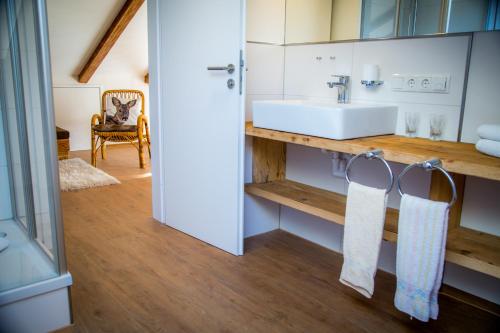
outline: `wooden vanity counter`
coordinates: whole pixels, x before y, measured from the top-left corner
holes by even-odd
[[[253,137],[253,182],[245,185],[245,191],[249,194],[266,199],[321,218],[331,223],[344,224],[346,196],[286,179],[286,143],[291,143],[311,147],[346,153],[357,154],[376,149],[383,149],[385,160],[406,164],[410,164],[434,158],[440,158],[444,168],[451,173],[457,188],[458,199],[450,211],[446,258],[447,261],[496,277],[500,279],[500,237],[461,227],[460,222],[465,180],[465,176],[473,176],[500,181],[500,159],[479,153],[472,144],[431,140],[390,135],[347,140],[335,140],[253,127],[250,121],[246,125],[246,134]],[[429,196],[432,200],[448,201],[451,194],[450,185],[440,172],[432,172]],[[398,210],[388,208],[384,233],[384,239],[393,242],[397,241],[397,232]]]
[[[395,135],[388,135],[346,140],[334,140],[311,136],[252,127],[252,122],[246,122],[246,134],[250,136],[329,150],[346,153],[357,154],[378,148],[384,150],[384,158],[388,161],[410,164],[434,158],[440,158],[444,168],[450,172],[500,181],[500,159],[483,154],[477,151],[473,144],[443,141],[435,141],[419,138],[411,138]]]

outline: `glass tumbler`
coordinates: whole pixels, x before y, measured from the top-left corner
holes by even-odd
[[[441,138],[445,123],[445,116],[442,114],[431,114],[430,117],[430,139],[433,140],[438,141],[436,140],[441,140]]]
[[[418,113],[414,112],[406,112],[405,115],[405,126],[406,136],[411,137],[416,137],[416,134],[418,129],[419,117]]]

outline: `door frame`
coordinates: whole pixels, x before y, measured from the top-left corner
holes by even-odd
[[[165,130],[161,111],[163,104],[162,97],[165,87],[162,83],[163,72],[159,62],[161,45],[160,30],[161,21],[159,15],[159,8],[161,0],[148,0],[148,46],[150,117],[151,139],[153,143],[151,148],[152,198],[153,218],[161,223],[166,224],[165,194],[164,153],[161,147],[165,147]],[[238,244],[237,255],[243,255],[244,249],[243,243],[244,235],[244,178],[245,144],[245,110],[246,88],[246,6],[248,0],[239,0],[241,9],[240,16],[241,24],[240,41],[240,60],[239,73],[238,88],[240,96],[239,114],[240,116],[238,146],[238,187],[236,193],[238,203],[237,212],[237,230]]]

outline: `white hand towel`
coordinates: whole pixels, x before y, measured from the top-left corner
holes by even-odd
[[[394,301],[396,308],[422,321],[428,322],[429,318],[437,319],[438,313],[438,291],[441,285],[443,272],[448,219],[448,203],[433,201],[404,194],[402,198],[399,215],[396,265],[397,287]]]
[[[480,139],[476,144],[476,149],[481,152],[485,154],[497,157],[500,157],[500,141],[496,141],[484,139]]]
[[[477,132],[480,138],[490,140],[496,141],[500,141],[500,124],[482,124],[484,125],[479,126],[477,130]]]
[[[344,261],[340,277],[340,282],[351,287],[366,297],[371,299],[374,289],[374,277],[376,272],[383,233],[385,218],[387,199],[386,190],[369,187],[351,181],[348,190],[345,219],[343,249]]]

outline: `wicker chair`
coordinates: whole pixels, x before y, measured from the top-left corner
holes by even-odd
[[[150,137],[148,124],[148,120],[145,114],[145,103],[144,94],[138,90],[107,90],[102,94],[101,109],[100,114],[93,114],[91,121],[91,163],[95,168],[97,164],[97,153],[100,148],[102,160],[106,158],[106,142],[128,142],[138,149],[139,157],[139,165],[141,169],[145,167],[143,147],[147,145],[149,156],[151,159],[150,142]],[[131,108],[137,105],[134,112],[129,112]]]

